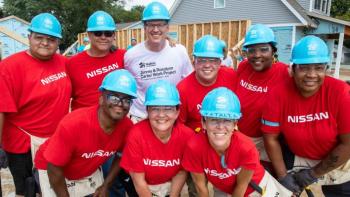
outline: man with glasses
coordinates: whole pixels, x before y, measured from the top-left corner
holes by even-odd
[[[158,2],[149,3],[144,10],[142,21],[143,21],[146,38],[144,42],[140,43],[127,51],[125,55],[125,68],[131,72],[136,78],[138,85],[138,95],[130,110],[131,119],[135,122],[145,119],[147,115],[145,106],[143,105],[145,97],[145,92],[148,86],[158,80],[163,79],[168,81],[176,85],[180,80],[188,75],[193,69],[185,47],[178,44],[174,47],[169,46],[169,43],[167,39],[167,34],[169,30],[169,25],[168,23],[170,19],[169,13],[166,7],[162,4]]]
[[[322,185],[322,191],[326,197],[350,196],[350,124],[349,120],[350,114],[350,89],[345,82],[326,76],[327,65],[330,61],[329,52],[328,48],[325,42],[316,36],[306,36],[296,43],[292,51],[292,77],[286,78],[284,82],[274,89],[268,97],[269,101],[263,111],[262,118],[264,137],[267,152],[273,164],[277,177],[281,180],[286,180],[281,183],[292,190],[297,193],[301,191],[312,183],[316,183]],[[282,133],[284,137],[284,141],[280,143],[279,138]]]
[[[289,76],[288,71],[288,66],[285,64],[277,61],[276,57],[277,50],[276,45],[277,45],[273,31],[267,26],[261,24],[257,24],[250,27],[245,37],[245,42],[242,47],[246,48],[247,60],[242,61],[239,65],[237,71],[237,75],[238,77],[236,85],[236,90],[235,92],[239,98],[242,106],[242,117],[238,122],[238,126],[241,132],[252,138],[255,143],[260,154],[260,158],[263,162],[263,166],[270,168],[270,163],[264,148],[261,129],[261,116],[263,107],[265,106],[267,102],[266,97],[271,90],[277,85],[285,80]]]
[[[94,194],[96,196],[108,196],[108,189],[112,184],[119,170],[119,157],[115,157],[108,175],[103,182],[102,173],[99,168],[110,156],[122,150],[129,130],[133,124],[127,116],[132,101],[136,96],[136,82],[133,76],[127,70],[121,69],[109,73],[104,79],[99,89],[101,93],[98,104],[94,106],[76,110],[64,117],[58,126],[54,135],[45,143],[39,149],[35,159],[35,164],[39,171],[39,179],[42,192],[44,197],[49,196],[85,196]]]
[[[94,105],[97,103],[99,96],[98,87],[104,77],[110,72],[124,67],[124,58],[125,50],[117,49],[112,45],[115,40],[115,34],[116,26],[112,17],[107,13],[103,11],[96,11],[89,17],[87,27],[88,37],[90,41],[90,48],[76,55],[69,59],[67,67],[68,74],[72,82],[72,111],[82,107],[86,107]]]
[[[9,161],[9,168],[13,177],[17,196],[21,196],[28,195],[28,191],[34,191],[29,182],[34,183],[32,176],[33,159],[38,146],[54,133],[58,123],[64,115],[68,113],[71,88],[70,81],[66,74],[65,65],[65,58],[56,53],[61,37],[61,26],[56,17],[48,13],[41,13],[33,18],[29,27],[29,49],[25,51],[17,53],[3,60],[0,65],[0,138],[2,147],[1,149],[5,150]]]

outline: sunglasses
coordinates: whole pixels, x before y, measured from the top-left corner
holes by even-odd
[[[115,32],[113,31],[96,31],[92,32],[94,34],[94,36],[99,37],[101,37],[103,35],[106,37],[112,37],[113,36]]]
[[[132,99],[129,97],[121,97],[117,95],[110,94],[106,94],[106,97],[109,102],[114,105],[117,105],[122,104],[123,107],[129,107],[132,103]]]

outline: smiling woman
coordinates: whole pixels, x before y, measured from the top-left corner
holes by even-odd
[[[179,110],[180,101],[178,92],[175,86],[169,82],[163,80],[159,80],[148,88],[146,92],[145,103],[147,109],[148,119],[142,121],[136,124],[131,131],[122,157],[121,166],[129,171],[135,186],[137,193],[141,196],[149,196],[153,195],[160,196],[179,196],[187,175],[182,169],[181,165],[183,156],[187,141],[193,133],[190,128],[186,127],[177,121]]]

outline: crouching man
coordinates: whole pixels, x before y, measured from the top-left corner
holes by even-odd
[[[62,119],[54,135],[46,142],[39,149],[35,159],[35,164],[39,171],[39,180],[43,197],[60,196],[85,196],[94,194],[94,196],[107,196],[108,188],[112,183],[119,170],[119,156],[114,160],[109,174],[104,181],[102,174],[99,168],[109,157],[117,152],[122,150],[128,131],[133,124],[126,116],[128,113],[131,104],[136,95],[136,81],[128,71],[122,69],[110,73],[105,77],[99,89],[101,92],[98,105],[73,111]]]

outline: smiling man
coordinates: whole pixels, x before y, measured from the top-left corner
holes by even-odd
[[[162,4],[158,2],[152,2],[144,9],[142,21],[143,21],[146,38],[146,40],[130,49],[129,49],[125,55],[125,69],[129,70],[134,76],[136,78],[138,85],[138,95],[130,110],[131,119],[136,122],[146,118],[147,114],[145,106],[143,105],[145,97],[145,92],[149,85],[161,79],[167,80],[168,81],[175,85],[183,78],[187,76],[193,69],[185,47],[178,44],[174,47],[170,47],[169,43],[167,39],[167,34],[169,30],[169,25],[168,23],[170,19],[169,13],[166,7]]]
[[[128,113],[131,104],[136,95],[136,81],[128,71],[122,69],[110,73],[104,79],[99,89],[101,92],[98,105],[77,110],[64,117],[60,123],[54,135],[45,143],[39,149],[35,159],[35,164],[39,171],[39,179],[42,193],[44,197],[56,196],[85,196],[93,194],[97,196],[107,196],[108,189],[112,184],[119,170],[119,157],[115,157],[110,170],[109,174],[104,181],[99,167],[112,155],[123,148],[128,131],[132,127],[132,123],[126,116]]]
[[[66,74],[65,65],[65,58],[56,53],[61,37],[61,26],[56,17],[48,13],[41,13],[33,18],[29,27],[29,49],[15,54],[3,60],[0,65],[0,137],[2,148],[6,151],[9,161],[9,168],[14,179],[17,196],[24,196],[25,192],[33,189],[25,181],[30,180],[32,175],[32,159],[38,146],[54,133],[57,125],[64,115],[68,112],[71,88],[70,81]]]

